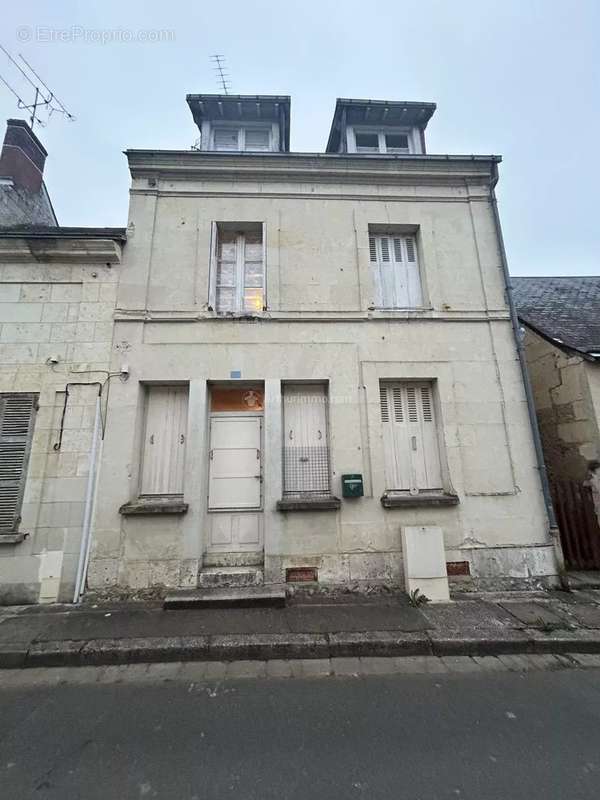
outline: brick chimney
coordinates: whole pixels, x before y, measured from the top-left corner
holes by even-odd
[[[24,120],[14,119],[8,119],[7,127],[0,157],[0,179],[5,178],[11,179],[15,187],[34,193],[39,192],[42,186],[44,165],[47,156],[47,152],[29,126]]]

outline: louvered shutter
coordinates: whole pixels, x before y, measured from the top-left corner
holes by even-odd
[[[329,456],[327,430],[327,387],[322,385],[288,385],[284,387],[283,399],[284,415],[284,494],[290,495],[301,494],[329,495],[330,489]]]
[[[401,491],[442,490],[442,483],[438,441],[431,390],[431,385],[426,383],[380,384],[380,404],[387,489]]]
[[[245,151],[266,151],[270,150],[270,130],[261,128],[256,129],[250,128],[245,128]]]
[[[377,292],[377,305],[382,308],[410,308],[422,306],[422,292],[414,237],[407,236],[369,235],[369,247],[370,259],[374,266]]]
[[[150,386],[148,389],[142,470],[141,495],[182,495],[184,482],[185,440],[187,431],[188,401],[188,390],[186,386]]]
[[[214,147],[215,150],[224,151],[237,151],[239,148],[239,128],[215,128],[213,137]]]
[[[403,241],[406,258],[405,264],[406,268],[407,300],[408,307],[418,307],[423,305],[423,299],[420,273],[417,258],[417,252],[415,239],[411,236],[406,236]]]
[[[25,485],[37,400],[37,394],[6,394],[0,396],[0,534],[8,534],[17,532],[20,519],[21,508]]]

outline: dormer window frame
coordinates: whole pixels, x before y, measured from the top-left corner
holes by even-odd
[[[209,150],[216,152],[244,152],[261,153],[274,152],[279,149],[279,132],[277,123],[232,120],[214,120],[203,125],[203,135],[206,135],[209,143]],[[262,130],[268,132],[268,147],[264,149],[246,149],[246,133],[250,130]],[[215,137],[217,130],[237,130],[237,149],[216,148],[215,144]]]
[[[411,127],[352,125],[347,125],[346,132],[347,149],[349,153],[358,154],[391,155],[419,154],[422,153],[422,145],[420,131],[417,127]],[[356,134],[369,134],[378,136],[378,148],[371,150],[358,150],[359,146],[356,141]],[[406,135],[408,142],[408,148],[405,152],[397,149],[389,151],[385,137],[389,135]]]

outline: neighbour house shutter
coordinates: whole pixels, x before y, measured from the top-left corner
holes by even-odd
[[[24,491],[37,402],[37,394],[0,394],[0,534],[8,534],[17,532],[20,520],[20,514]]]
[[[413,491],[442,489],[442,483],[438,439],[433,406],[431,385],[427,383],[399,383],[395,384],[380,384],[380,402],[385,462],[386,484],[388,490],[406,490]]]
[[[290,495],[307,494],[330,495],[330,476],[327,428],[327,388],[323,385],[285,385],[283,394],[284,424],[283,458],[284,466],[284,494]]]
[[[188,395],[188,386],[148,386],[141,486],[141,495],[182,495],[184,483],[185,447],[187,429]]]
[[[384,308],[414,308],[422,305],[422,292],[414,236],[404,236],[373,235],[369,236],[369,245],[370,259],[375,267],[375,280],[377,291],[377,306]]]

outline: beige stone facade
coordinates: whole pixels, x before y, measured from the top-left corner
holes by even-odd
[[[13,533],[0,535],[0,602],[7,603],[72,601],[81,542],[91,450],[99,385],[104,384],[108,376],[121,244],[110,238],[94,238],[85,233],[70,234],[61,228],[42,237],[26,232],[8,235],[0,232],[0,396],[31,394],[37,399],[20,522]]]
[[[356,155],[231,154],[133,151],[128,154],[132,177],[128,238],[119,277],[110,371],[119,372],[126,364],[130,379],[111,386],[88,582],[93,590],[194,587],[213,561],[209,545],[217,515],[208,510],[210,387],[243,384],[264,390],[260,565],[268,582],[283,583],[290,567],[314,567],[320,584],[402,584],[401,530],[405,526],[437,526],[443,530],[447,562],[467,562],[472,578],[481,586],[554,579],[557,571],[540,485],[524,391],[506,300],[499,244],[490,201],[494,161],[468,157],[362,158]],[[427,381],[433,392],[444,496],[458,503],[383,506],[387,486],[379,387],[386,382]],[[327,384],[331,494],[342,500],[338,509],[283,512],[277,508],[282,496],[282,392],[287,384],[313,381]],[[137,504],[140,493],[146,392],[155,384],[185,385],[189,391],[183,495],[186,510],[123,515],[119,509]],[[261,223],[265,232],[266,272],[265,310],[242,316],[218,316],[211,305],[211,235],[216,223]],[[376,310],[374,274],[369,255],[369,234],[383,230],[412,233],[417,243],[424,300],[415,310]],[[342,499],[341,475],[349,473],[363,476],[364,497]]]

